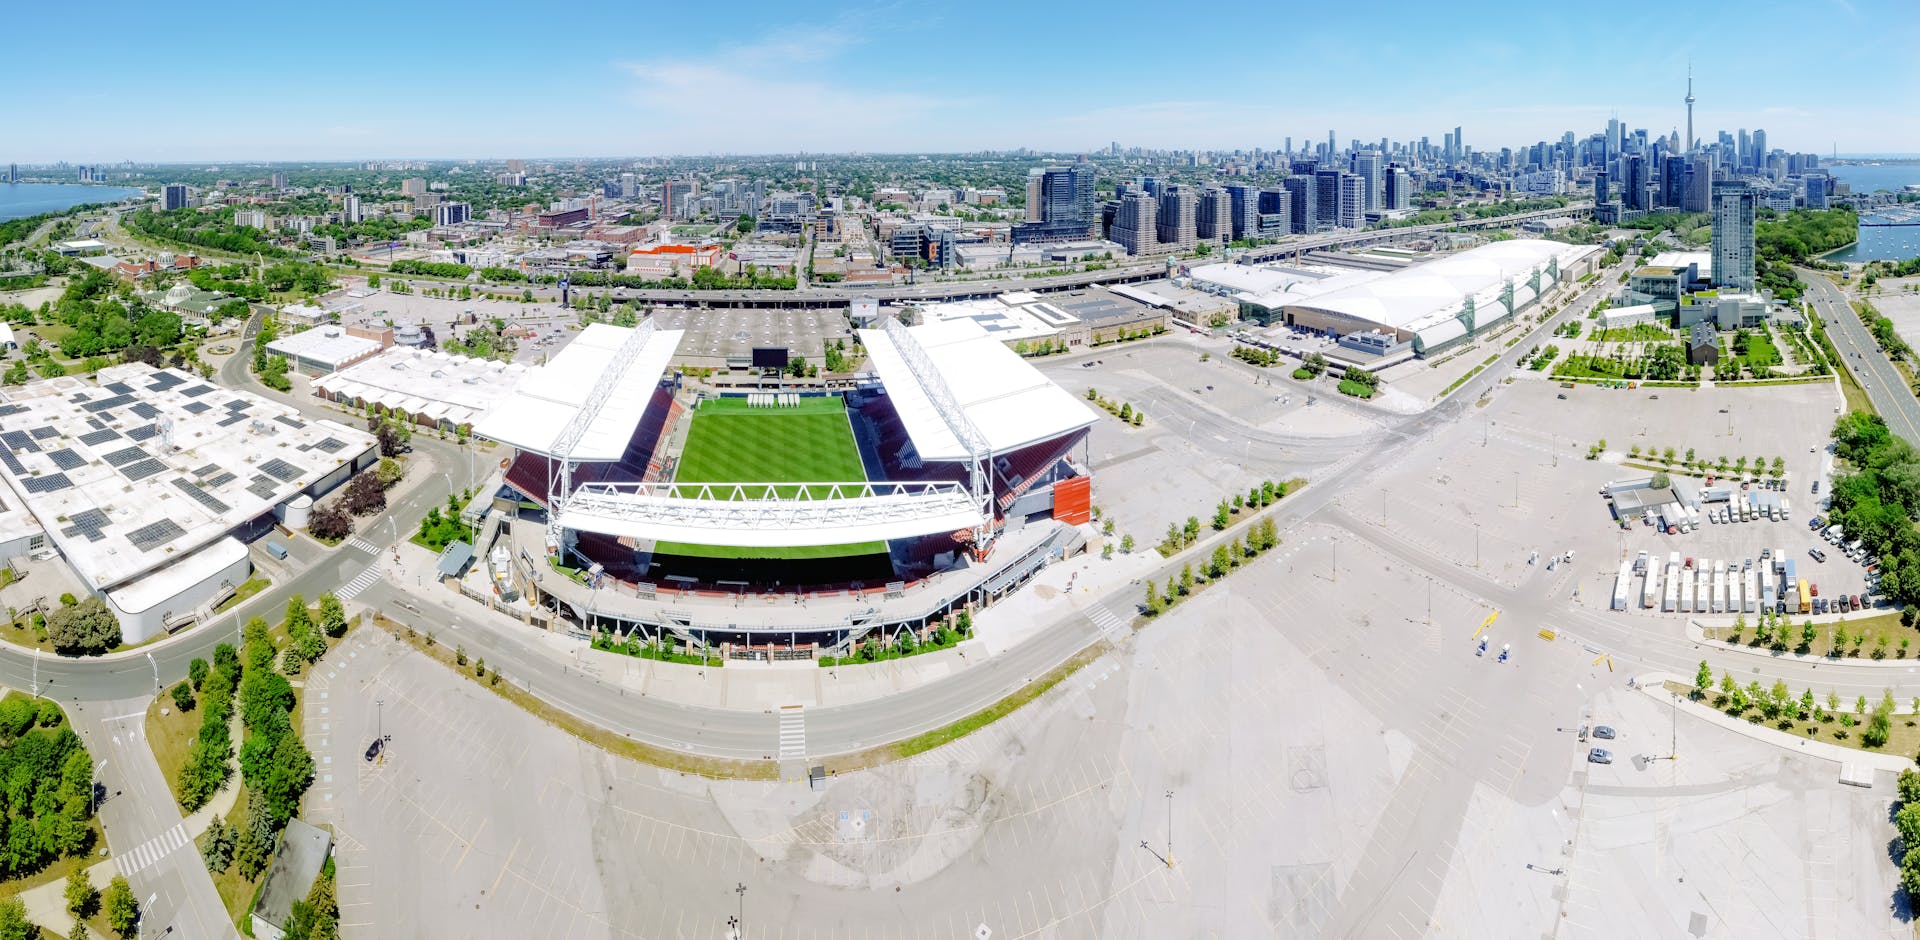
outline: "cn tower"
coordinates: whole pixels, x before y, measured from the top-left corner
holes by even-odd
[[[1689,61],[1687,79],[1687,93],[1684,100],[1687,108],[1687,136],[1682,149],[1683,153],[1690,153],[1695,140],[1693,132],[1693,107],[1696,100],[1692,91],[1691,74],[1691,66]]]

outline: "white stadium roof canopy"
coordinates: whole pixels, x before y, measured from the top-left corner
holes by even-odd
[[[614,367],[616,354],[635,329],[596,323],[589,326],[548,363],[530,370],[515,392],[477,422],[474,433],[537,454],[568,457],[577,461],[614,461],[623,454],[683,336],[683,330],[655,330],[617,379],[617,384],[568,455],[552,453],[562,433],[581,412],[602,376]]]
[[[990,452],[1001,454],[1083,429],[1093,424],[1094,414],[1077,398],[1055,384],[978,324],[965,319],[910,327],[905,332],[918,345],[968,422],[977,428]],[[972,456],[934,404],[939,390],[930,391],[908,358],[914,351],[902,351],[887,330],[860,330],[861,340],[921,459],[938,462],[968,461]]]

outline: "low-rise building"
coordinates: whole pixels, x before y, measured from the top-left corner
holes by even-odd
[[[286,357],[292,370],[308,375],[319,376],[334,372],[375,355],[393,345],[391,329],[376,331],[370,329],[327,324],[277,338],[266,346],[269,353]]]
[[[1717,333],[1711,323],[1704,320],[1691,325],[1687,350],[1688,362],[1697,365],[1714,365],[1719,362],[1720,356]]]
[[[276,844],[267,874],[250,915],[253,936],[262,940],[283,940],[294,903],[305,901],[325,863],[331,848],[330,833],[293,817],[287,823]]]
[[[1658,309],[1653,304],[1637,304],[1611,307],[1601,312],[1598,325],[1603,329],[1629,328],[1636,325],[1654,323],[1660,316]]]
[[[629,274],[657,279],[673,276],[688,277],[694,269],[718,266],[722,259],[722,247],[716,243],[703,245],[687,245],[665,244],[633,249],[627,258],[626,269]]]

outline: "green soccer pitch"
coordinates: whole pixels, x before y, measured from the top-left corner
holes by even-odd
[[[867,480],[842,397],[804,397],[793,407],[753,407],[743,398],[720,398],[703,401],[694,413],[675,477],[677,483],[847,483]],[[713,558],[807,559],[882,554],[887,550],[884,542],[786,548],[753,548],[661,542],[655,546],[655,554]],[[780,487],[783,493],[797,493],[802,487]],[[824,496],[826,487],[814,490]]]

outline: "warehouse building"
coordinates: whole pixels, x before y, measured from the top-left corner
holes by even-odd
[[[1556,286],[1591,273],[1599,255],[1596,248],[1535,239],[1512,239],[1493,242],[1422,264],[1387,273],[1369,281],[1285,304],[1282,309],[1285,325],[1336,335],[1372,331],[1391,333],[1425,357],[1478,335],[1531,308],[1540,296]]]
[[[391,330],[375,330],[335,325],[325,325],[275,339],[266,346],[269,353],[285,357],[294,371],[313,376],[325,375],[372,357],[394,344]]]
[[[245,581],[252,568],[244,542],[270,529],[276,509],[299,500],[318,498],[376,460],[376,444],[370,435],[330,421],[307,421],[290,408],[247,392],[220,388],[182,371],[129,363],[102,369],[94,382],[72,375],[34,382],[0,392],[0,480],[0,552],[12,558],[57,549],[79,585],[102,596],[120,618],[124,641],[135,643],[210,615],[213,608]]]

